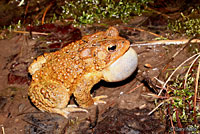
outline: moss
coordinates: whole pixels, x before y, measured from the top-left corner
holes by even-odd
[[[193,69],[189,72],[191,72],[187,78],[186,85],[184,89],[184,83],[185,77],[183,77],[180,75],[177,76],[177,77],[170,81],[169,86],[170,87],[168,92],[169,96],[174,98],[173,101],[168,103],[168,109],[169,107],[171,112],[169,113],[170,115],[171,113],[174,126],[179,126],[177,125],[178,123],[176,113],[177,110],[179,112],[178,117],[181,123],[185,129],[191,126],[191,128],[195,130],[194,132],[197,132],[199,127],[195,126],[194,121],[194,114],[193,116],[194,110],[193,112],[194,104],[193,99],[195,92],[194,88],[195,80],[196,79],[194,74],[197,74],[196,69]],[[199,118],[200,110],[197,106],[196,113],[197,111],[197,113],[196,117]]]
[[[200,15],[199,17],[200,8],[198,7],[194,9],[193,8],[190,14],[189,12],[187,16],[186,17],[183,13],[179,14],[181,15],[180,19],[173,21],[169,22],[168,26],[169,28],[170,29],[175,32],[184,33],[188,36],[192,36],[199,35],[200,33]]]
[[[62,18],[64,19],[69,18],[73,18],[75,23],[78,24],[91,24],[95,22],[99,22],[100,24],[101,19],[110,18],[115,18],[120,19],[123,21],[127,21],[130,16],[135,15],[140,15],[145,11],[143,7],[149,3],[150,2],[152,2],[152,0],[138,0],[134,2],[131,0],[101,0],[77,0],[79,1],[75,1],[65,2],[67,3],[63,6],[62,7]]]

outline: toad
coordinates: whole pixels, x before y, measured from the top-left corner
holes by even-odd
[[[93,86],[101,80],[104,80],[108,82],[116,82],[124,80],[132,74],[136,68],[138,63],[137,53],[130,47],[130,42],[124,38],[120,37],[118,30],[114,27],[110,27],[107,31],[103,32],[98,32],[94,34],[85,36],[80,40],[72,43],[58,51],[50,53],[45,53],[44,55],[40,56],[29,66],[28,71],[32,76],[32,80],[28,92],[28,94],[32,102],[36,107],[42,111],[47,111],[47,112],[60,114],[67,118],[69,113],[77,111],[83,111],[87,112],[86,108],[94,104],[105,103],[102,99],[108,97],[104,95],[93,97],[91,96],[90,91]],[[75,107],[74,105],[68,105],[70,97],[73,94],[77,103],[78,103],[79,107]]]

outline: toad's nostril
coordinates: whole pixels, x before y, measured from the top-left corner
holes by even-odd
[[[108,49],[108,51],[113,52],[116,50],[117,46],[115,45],[111,46],[109,46]]]

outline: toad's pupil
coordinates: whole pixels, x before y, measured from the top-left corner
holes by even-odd
[[[112,45],[114,46],[108,47],[108,50],[111,52],[115,51],[117,46],[116,45]]]

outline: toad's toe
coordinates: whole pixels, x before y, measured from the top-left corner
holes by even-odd
[[[94,104],[97,105],[100,103],[102,103],[106,104],[106,102],[102,100],[99,99],[103,99],[109,97],[105,95],[100,95],[102,96],[97,96],[93,98]]]

